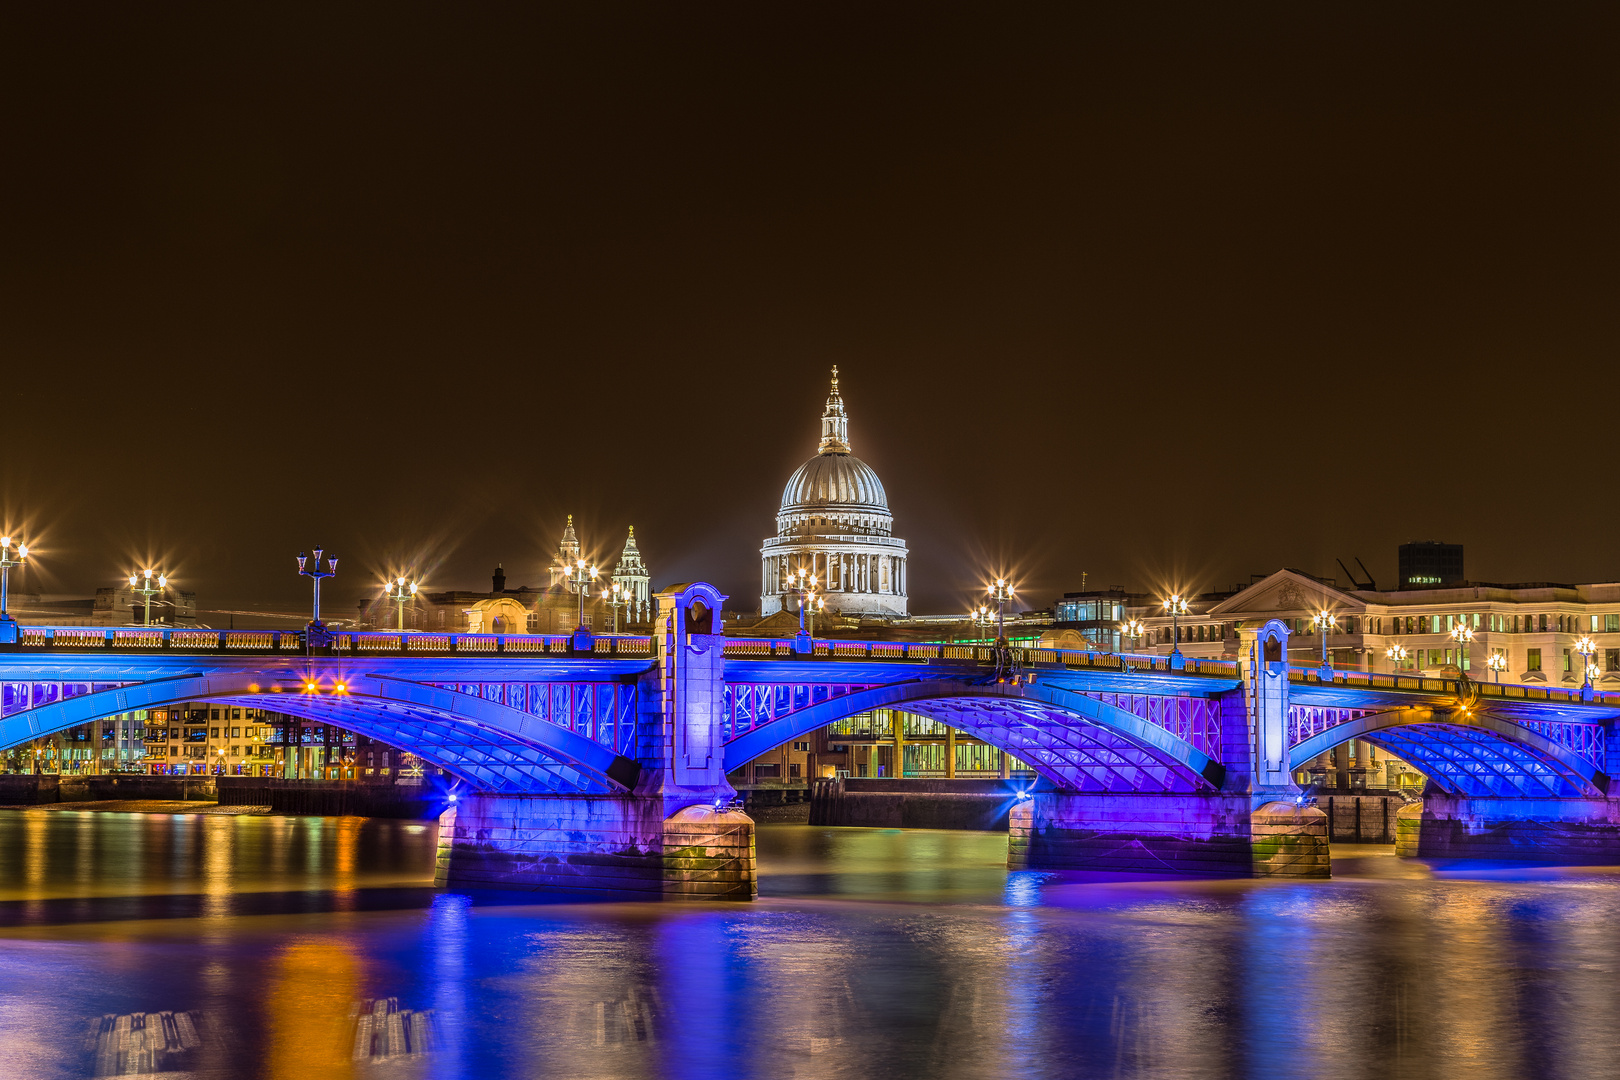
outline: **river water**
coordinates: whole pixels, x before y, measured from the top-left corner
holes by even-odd
[[[1437,866],[1394,858],[1389,848],[1343,848],[1331,883],[1104,881],[1004,870],[1004,834],[761,826],[761,899],[755,904],[586,905],[476,902],[430,889],[435,830],[422,824],[372,820],[25,811],[0,813],[0,1078],[112,1076],[329,1078],[910,1077],[926,1078],[1163,1077],[1603,1077],[1620,1075],[1620,871]]]

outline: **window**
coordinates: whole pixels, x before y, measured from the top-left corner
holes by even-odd
[[[230,737],[233,738],[242,738],[242,729],[238,727],[232,727]]]
[[[239,706],[231,709],[231,715],[230,719],[234,720],[238,720],[242,719],[242,710]]]
[[[1563,671],[1568,672],[1572,671],[1572,658],[1570,649],[1563,649]]]
[[[1605,632],[1620,632],[1620,613],[1611,613],[1604,616],[1604,628]]]
[[[219,727],[209,729],[209,737],[215,739],[219,738]]]
[[[808,752],[810,748],[808,741],[795,741],[792,745],[792,750],[800,752]]]
[[[1527,649],[1526,671],[1542,671],[1542,658],[1540,649]]]
[[[791,763],[789,766],[789,778],[794,779],[802,778],[802,766],[798,763]]]
[[[771,764],[756,764],[753,768],[755,779],[780,778],[781,774],[781,768],[780,764],[775,763]]]
[[[1548,616],[1544,613],[1539,615],[1538,623],[1540,632],[1546,632],[1548,629]]]
[[[229,752],[231,756],[241,756],[241,747],[234,745],[230,747]]]
[[[1605,649],[1605,670],[1612,672],[1620,671],[1620,649],[1611,649]]]
[[[211,709],[209,718],[217,722],[221,718],[220,715],[221,710],[218,708]]]
[[[178,756],[179,746],[170,745],[169,748],[169,756]]]

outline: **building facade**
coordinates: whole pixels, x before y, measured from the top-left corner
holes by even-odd
[[[816,577],[816,587],[828,613],[871,620],[906,616],[908,548],[903,540],[893,535],[894,521],[882,483],[873,469],[851,453],[847,416],[835,367],[822,421],[822,436],[816,455],[799,467],[785,485],[776,521],[778,534],[762,545],[761,616],[768,617],[782,611],[797,612],[798,601],[793,578],[801,572]]]

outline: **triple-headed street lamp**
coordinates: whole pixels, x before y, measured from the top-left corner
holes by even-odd
[[[1449,635],[1458,643],[1457,655],[1456,659],[1459,676],[1465,679],[1466,647],[1475,639],[1475,632],[1472,627],[1462,622],[1458,622]]]
[[[307,642],[310,647],[324,647],[329,643],[325,629],[320,619],[320,588],[322,580],[335,576],[338,559],[334,556],[325,557],[323,566],[324,547],[316,546],[313,561],[302,551],[297,557],[299,575],[311,578],[313,583],[313,607]]]
[[[1185,661],[1179,647],[1179,616],[1190,612],[1190,604],[1178,594],[1174,594],[1163,602],[1163,609],[1172,615],[1172,649],[1169,659],[1169,666],[1173,669],[1178,669],[1184,667]]]
[[[419,587],[417,582],[409,581],[404,575],[385,584],[385,598],[396,603],[398,607],[398,628],[402,633],[405,629],[405,606],[414,599]]]
[[[818,581],[817,576],[801,568],[796,572],[788,575],[788,586],[798,593],[800,624],[799,633],[801,637],[814,637],[814,618],[816,613],[825,609],[825,599],[818,594]],[[808,629],[806,623],[807,611],[809,616]]]
[[[988,638],[990,628],[995,625],[996,619],[995,613],[986,605],[980,605],[970,611],[969,619],[973,626],[978,630],[980,635]]]
[[[1120,625],[1120,631],[1122,638],[1127,637],[1131,638],[1133,652],[1139,651],[1140,645],[1140,639],[1146,629],[1144,623],[1140,619],[1131,618]]]
[[[579,613],[576,633],[589,633],[585,623],[584,605],[586,597],[590,590],[592,582],[600,575],[597,566],[587,564],[585,560],[579,558],[574,566],[567,568],[562,582],[568,587],[577,592],[579,599]]]
[[[613,613],[613,634],[619,634],[619,615],[621,610],[628,608],[633,601],[632,591],[627,587],[615,581],[610,589],[604,590],[602,594],[603,599]]]
[[[1406,647],[1399,644],[1391,644],[1386,649],[1386,656],[1390,661],[1394,669],[1397,673],[1410,655]]]
[[[1497,651],[1493,651],[1487,660],[1487,666],[1493,673],[1495,683],[1500,683],[1501,672],[1508,668],[1508,660],[1504,653]]]
[[[987,590],[992,601],[996,604],[997,614],[997,644],[1001,646],[1005,642],[1004,621],[1006,604],[1013,599],[1015,590],[1009,581],[998,577],[993,584]]]
[[[151,624],[151,613],[152,597],[163,592],[167,584],[166,574],[160,573],[155,574],[150,568],[139,574],[131,574],[127,580],[134,594],[142,597],[144,601],[144,623],[148,628]]]
[[[1582,690],[1583,698],[1591,698],[1595,679],[1599,673],[1599,669],[1593,661],[1599,647],[1595,640],[1590,635],[1579,638],[1573,649],[1582,656],[1585,676]]]

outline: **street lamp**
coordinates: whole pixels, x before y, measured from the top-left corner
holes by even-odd
[[[1312,622],[1317,628],[1318,635],[1321,639],[1321,651],[1322,655],[1320,677],[1326,681],[1332,681],[1332,669],[1328,659],[1328,643],[1327,639],[1330,632],[1336,625],[1336,617],[1324,609],[1312,618]]]
[[[1176,669],[1184,667],[1185,660],[1179,649],[1179,616],[1190,612],[1190,605],[1178,594],[1174,594],[1163,602],[1163,609],[1172,615],[1173,626],[1172,649],[1169,659],[1169,668]]]
[[[567,586],[577,592],[579,599],[579,618],[576,633],[588,633],[584,620],[584,609],[585,599],[590,589],[592,581],[599,576],[598,568],[587,564],[585,560],[579,559],[574,566],[566,571],[563,580]]]
[[[1404,645],[1392,644],[1386,648],[1386,656],[1391,662],[1397,673],[1410,654]]]
[[[613,633],[617,634],[619,630],[619,612],[628,607],[632,602],[630,590],[619,583],[614,582],[609,590],[604,590],[602,595],[604,600],[613,613]]]
[[[1140,638],[1145,630],[1145,625],[1141,620],[1133,618],[1120,625],[1120,630],[1122,637],[1129,637],[1132,642],[1132,652],[1138,651],[1140,647]]]
[[[297,557],[299,575],[311,578],[313,583],[313,606],[308,645],[312,647],[324,646],[328,643],[325,629],[320,620],[320,588],[322,580],[335,576],[338,559],[334,556],[325,557],[323,568],[323,559],[324,549],[320,546],[316,546],[312,561],[301,551]]]
[[[26,562],[29,552],[26,544],[18,542],[14,551],[12,537],[4,536],[0,538],[0,621],[11,621],[7,609],[8,583],[9,570]]]
[[[1014,589],[1010,583],[1004,579],[998,578],[987,590],[991,599],[997,604],[997,644],[1001,645],[1005,640],[1004,626],[1005,606],[1014,597]]]
[[[1493,673],[1495,682],[1500,683],[1500,675],[1508,666],[1507,657],[1502,652],[1493,651],[1487,661],[1487,665]]]
[[[405,606],[413,600],[419,588],[418,583],[409,581],[402,576],[385,584],[385,598],[396,603],[398,607],[398,628],[402,633],[405,629]]]
[[[1474,640],[1475,632],[1471,626],[1459,621],[1449,635],[1458,643],[1457,658],[1457,668],[1461,677],[1466,678],[1464,665],[1466,646]]]
[[[151,623],[151,611],[152,597],[163,592],[167,584],[166,574],[160,573],[156,575],[154,584],[154,572],[147,568],[141,575],[131,574],[127,580],[134,594],[144,598],[144,624],[149,627]]]
[[[787,578],[787,586],[798,594],[800,623],[799,634],[801,638],[813,637],[814,629],[814,617],[816,613],[825,609],[825,600],[817,594],[818,577],[802,568],[797,571],[789,574]],[[806,623],[806,616],[807,610],[809,615],[808,629]]]
[[[1583,686],[1583,697],[1590,697],[1595,679],[1598,673],[1598,668],[1591,660],[1598,650],[1598,644],[1590,635],[1581,637],[1574,645],[1575,651],[1583,657],[1584,664],[1585,680]]]
[[[980,605],[970,611],[970,622],[975,626],[982,636],[988,637],[990,628],[995,624],[995,615],[987,605]]]

